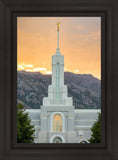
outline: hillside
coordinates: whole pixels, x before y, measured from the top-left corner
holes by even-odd
[[[96,78],[89,74],[76,74],[69,72],[65,72],[65,83],[68,87],[68,96],[72,97],[74,102],[75,108],[100,108],[100,87],[100,80]],[[51,84],[51,75],[44,75],[38,72],[32,72],[18,71],[17,74],[17,97],[18,103],[21,102],[24,104],[25,108],[40,108],[40,105],[42,105],[42,101],[43,97],[47,96],[48,86],[49,85]]]

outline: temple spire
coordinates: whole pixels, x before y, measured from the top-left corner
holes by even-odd
[[[59,48],[59,22],[57,22],[57,48]]]
[[[60,55],[59,44],[59,24],[61,23],[57,22],[57,48],[56,55]]]

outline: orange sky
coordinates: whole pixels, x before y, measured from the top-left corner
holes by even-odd
[[[17,58],[18,70],[34,71],[38,71],[45,74],[51,74],[51,63],[52,59],[51,56],[56,53],[57,43],[57,22],[60,21],[60,52],[64,55],[65,67],[64,65],[65,71],[70,71],[78,74],[91,74],[97,78],[101,79],[101,21],[100,17],[18,17],[17,22]]]

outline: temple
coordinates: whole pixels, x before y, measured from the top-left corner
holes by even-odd
[[[43,103],[40,109],[35,109],[26,110],[31,118],[32,122],[35,126],[35,143],[81,143],[81,142],[85,143],[89,143],[88,139],[90,138],[91,134],[90,128],[91,128],[94,122],[97,118],[97,113],[101,111],[100,110],[94,109],[95,110],[85,109],[87,110],[81,109],[82,110],[76,109],[73,105],[73,99],[70,97],[68,97],[68,89],[66,85],[64,83],[64,56],[60,53],[59,44],[59,21],[57,24],[57,48],[56,52],[52,57],[52,78],[51,85],[48,86],[48,97],[44,97],[43,99]]]

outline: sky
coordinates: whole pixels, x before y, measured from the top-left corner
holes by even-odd
[[[52,59],[52,55],[54,55],[56,51],[57,45],[57,22],[60,22],[59,41],[59,46],[61,54],[64,55],[64,70],[67,71],[72,72],[76,74],[91,74],[101,80],[101,17],[18,17],[17,20],[17,70],[23,70],[31,72],[40,72],[44,74],[51,74],[52,66],[51,67]]]

